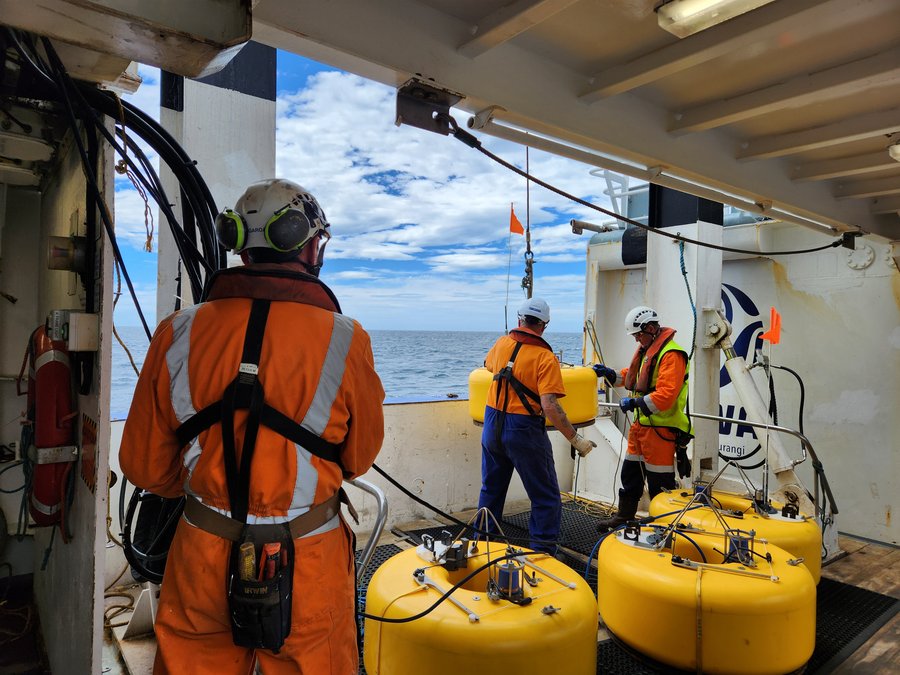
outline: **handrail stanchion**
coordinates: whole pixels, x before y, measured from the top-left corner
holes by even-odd
[[[371,557],[383,531],[388,516],[388,506],[385,494],[379,487],[368,481],[361,478],[346,480],[346,482],[374,496],[377,502],[378,510],[375,524],[368,540],[363,550],[357,569],[357,582],[361,579],[366,569]]]

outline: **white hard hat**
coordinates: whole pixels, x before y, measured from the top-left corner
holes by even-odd
[[[312,194],[296,183],[283,179],[268,179],[250,185],[236,203],[234,209],[225,209],[216,219],[217,236],[224,247],[237,253],[252,248],[269,248],[281,252],[298,251],[319,234],[330,237],[328,230],[330,226],[321,207]]]
[[[542,299],[538,298],[531,298],[524,301],[520,306],[517,313],[519,317],[530,316],[534,317],[545,323],[550,322],[550,309],[548,303]]]
[[[627,334],[633,335],[641,331],[643,327],[646,323],[659,321],[659,316],[655,310],[646,306],[637,306],[628,312],[625,319],[625,329]]]

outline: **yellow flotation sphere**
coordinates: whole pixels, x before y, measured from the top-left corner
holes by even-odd
[[[801,565],[791,565],[792,555],[779,547],[756,540],[753,545],[755,566],[725,561],[722,552],[729,550],[724,534],[678,534],[671,545],[655,550],[650,539],[653,529],[646,527],[640,529],[636,540],[627,540],[620,530],[606,537],[598,552],[598,606],[603,623],[616,638],[654,660],[685,671],[735,675],[774,675],[798,671],[811,657],[815,646],[816,588],[809,571]]]
[[[594,675],[597,670],[597,602],[589,585],[576,571],[545,553],[517,557],[535,583],[520,581],[522,595],[517,603],[502,598],[493,600],[488,591],[489,570],[478,573],[427,614],[410,622],[390,623],[366,618],[364,628],[363,662],[368,675],[458,675],[462,673],[514,673],[518,675],[542,675],[563,671],[568,675]],[[366,615],[397,619],[418,615],[434,605],[441,596],[481,566],[508,553],[507,545],[496,542],[479,542],[479,554],[469,557],[466,568],[451,571],[428,563],[413,549],[404,550],[384,562],[371,578],[366,593]],[[503,569],[510,561],[500,561],[493,565],[493,573],[502,587]]]
[[[558,399],[572,425],[591,422],[597,417],[598,411],[597,376],[591,367],[561,365],[561,370],[566,396]],[[471,371],[469,378],[469,414],[475,422],[483,423],[487,397],[494,375],[487,369],[483,367]]]
[[[752,501],[748,497],[714,490],[712,494],[713,502],[729,528],[755,531],[757,538],[766,540],[790,553],[796,558],[801,558],[817,585],[821,575],[822,533],[815,519],[801,513],[795,518],[781,516],[782,503],[771,502],[776,512],[764,517],[755,512]],[[675,490],[658,494],[650,503],[649,514],[663,522],[671,522],[692,498],[694,492],[685,490]],[[698,529],[721,533],[723,529],[718,516],[711,508],[705,506],[687,511],[679,522]]]

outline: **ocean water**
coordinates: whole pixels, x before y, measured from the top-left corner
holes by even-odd
[[[383,331],[370,330],[376,369],[382,380],[388,402],[426,401],[468,397],[468,376],[471,370],[481,366],[488,350],[501,333],[494,332]],[[113,341],[111,403],[112,419],[123,419],[129,410],[137,377],[122,346]],[[557,333],[547,332],[544,336],[564,363],[579,365],[582,359],[582,335],[578,333]],[[147,350],[148,342],[142,328],[126,326],[117,329],[139,368],[142,364]]]

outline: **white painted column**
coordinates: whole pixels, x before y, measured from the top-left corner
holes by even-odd
[[[198,81],[165,74],[162,91],[161,123],[196,163],[211,192],[218,209],[231,207],[249,183],[275,176],[275,49],[250,42],[225,69],[215,75]],[[160,213],[157,301],[156,314],[158,322],[177,307],[179,265],[177,249],[164,217]],[[177,217],[181,217],[181,202],[178,186],[171,171],[163,165],[159,174]],[[200,299],[192,297],[186,275],[182,275],[180,290],[181,306],[190,306]]]
[[[687,278],[697,312],[697,338],[690,370],[689,410],[714,415],[718,413],[719,390],[720,352],[718,348],[701,348],[704,326],[701,320],[703,309],[721,309],[722,251],[690,244],[684,244],[684,259]],[[675,341],[690,353],[694,329],[694,317],[681,269],[680,243],[667,237],[651,234],[648,238],[646,276],[646,301],[660,314],[661,324],[677,329]],[[715,471],[718,463],[718,423],[706,420],[692,420],[695,438],[692,445],[692,477],[698,476],[700,471]],[[696,240],[721,245],[723,240],[723,227],[714,224],[700,222],[693,224],[673,226],[663,229]]]

